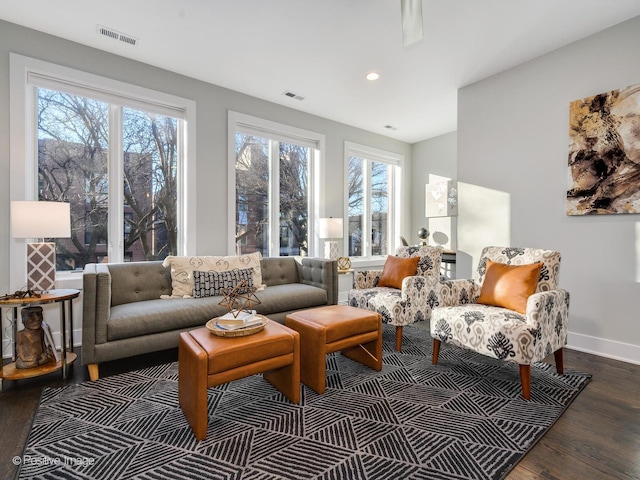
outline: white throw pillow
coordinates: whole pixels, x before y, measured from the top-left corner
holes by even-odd
[[[249,254],[236,256],[167,256],[163,262],[163,267],[171,267],[172,287],[172,298],[190,298],[193,293],[194,284],[193,273],[194,270],[220,272],[238,269],[253,268],[253,285],[257,287],[259,291],[266,287],[262,282],[262,274],[260,261],[263,255],[259,252]]]

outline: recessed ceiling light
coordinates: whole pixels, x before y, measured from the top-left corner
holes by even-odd
[[[371,72],[366,75],[366,79],[370,81],[374,81],[378,79],[379,79],[380,75],[376,72]]]

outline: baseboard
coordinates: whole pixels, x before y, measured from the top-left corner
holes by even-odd
[[[568,339],[567,348],[612,359],[634,364],[640,365],[640,346],[586,335],[569,332]]]

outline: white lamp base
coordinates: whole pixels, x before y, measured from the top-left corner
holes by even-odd
[[[331,240],[329,241],[325,241],[325,253],[324,251],[325,258],[332,260],[336,260],[339,258],[338,243],[339,242]]]
[[[41,243],[27,243],[27,285],[28,289],[36,291],[47,291],[55,288],[56,258],[56,247],[55,243]]]

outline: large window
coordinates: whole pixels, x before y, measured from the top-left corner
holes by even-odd
[[[160,260],[169,255],[177,255],[177,168],[179,155],[177,137],[179,123],[177,119],[64,92],[36,87],[37,100],[38,152],[38,200],[70,202],[71,215],[71,239],[57,239],[57,270],[72,270],[83,268],[85,264],[100,261],[109,261],[109,217],[123,217],[122,237],[115,244],[119,246],[117,255],[126,261]],[[110,194],[110,170],[119,177],[114,182],[122,185],[122,191],[114,195]],[[123,149],[115,154],[113,145],[121,145]],[[110,128],[113,123],[119,124],[120,128]]]
[[[14,187],[12,176],[12,199],[30,199],[69,202],[71,212],[71,238],[54,240],[57,245],[57,270],[81,270],[87,263],[158,260],[170,255],[184,254],[186,249],[185,236],[178,233],[187,225],[186,174],[187,117],[192,117],[193,102],[30,59],[12,55],[12,95],[17,88],[19,74],[23,74],[24,116],[25,131],[23,176]],[[12,108],[12,122],[21,110]]]
[[[315,171],[319,162],[321,137],[314,134],[252,117],[230,112],[230,130],[233,134],[233,183],[235,211],[232,242],[236,254],[258,252],[265,256],[313,255],[312,247],[316,244],[312,234],[315,220],[314,209],[316,188],[314,183],[317,178]]]
[[[402,156],[349,142],[346,142],[345,147],[347,187],[347,213],[348,221],[347,252],[350,257],[368,257],[386,255],[392,252],[399,221],[399,183],[401,172]]]

